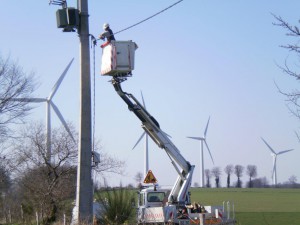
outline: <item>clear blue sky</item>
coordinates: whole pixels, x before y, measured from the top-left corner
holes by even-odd
[[[277,151],[294,148],[295,151],[279,156],[277,166],[279,182],[285,182],[292,175],[296,175],[299,183],[300,177],[299,160],[300,156],[299,143],[293,131],[299,130],[300,122],[289,113],[284,98],[276,89],[274,81],[286,91],[298,88],[296,81],[284,74],[275,64],[282,64],[287,57],[290,63],[297,66],[298,59],[278,46],[299,41],[285,35],[285,30],[271,24],[276,21],[271,13],[280,16],[292,24],[298,25],[300,4],[299,0],[281,1],[249,1],[186,0],[154,18],[116,36],[117,40],[133,40],[140,46],[136,52],[136,68],[131,78],[123,84],[123,89],[140,99],[140,91],[143,91],[148,111],[157,119],[163,130],[172,136],[172,140],[187,160],[196,165],[193,182],[200,182],[200,143],[186,138],[186,136],[202,136],[208,117],[211,116],[207,140],[215,161],[214,166],[210,160],[209,155],[205,152],[205,167],[209,169],[218,165],[223,169],[228,164],[257,165],[259,177],[266,177],[271,182],[272,159],[269,151],[260,138],[261,136]],[[40,86],[35,95],[39,97],[48,96],[52,87],[70,60],[74,57],[74,62],[53,100],[57,105],[66,119],[78,126],[79,117],[79,40],[76,33],[64,33],[56,27],[55,11],[60,7],[48,5],[48,0],[30,1],[9,0],[1,1],[0,18],[1,29],[0,50],[3,57],[9,55],[23,66],[25,71],[34,71],[39,78]],[[104,151],[127,162],[126,177],[113,176],[107,180],[111,185],[135,183],[133,178],[138,171],[143,172],[143,143],[134,150],[131,149],[143,131],[139,122],[117,95],[109,82],[109,78],[100,76],[101,50],[98,43],[96,51],[96,135],[101,141]],[[118,0],[105,1],[89,0],[90,32],[96,36],[102,32],[102,24],[108,21],[115,32],[136,23],[174,3],[173,0],[158,1]],[[150,167],[160,184],[172,185],[176,178],[176,174],[166,154],[151,142],[150,147]],[[34,110],[29,120],[45,120],[45,104]],[[52,114],[53,126],[61,125],[56,116]],[[67,5],[76,7],[78,2],[69,0]],[[221,185],[226,185],[224,172]]]

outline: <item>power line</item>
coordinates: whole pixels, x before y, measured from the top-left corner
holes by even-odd
[[[114,33],[114,35],[122,32],[127,30],[140,24],[158,15],[171,8],[179,3],[183,1],[184,0],[180,0],[178,1],[164,9],[145,19],[128,27]]]

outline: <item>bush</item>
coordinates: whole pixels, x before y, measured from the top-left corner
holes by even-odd
[[[114,224],[118,225],[131,222],[135,220],[135,209],[133,208],[133,204],[135,200],[134,194],[131,190],[121,187],[120,188],[106,189],[97,193],[96,194],[96,200],[99,204],[99,209],[97,213],[97,219],[99,224]]]

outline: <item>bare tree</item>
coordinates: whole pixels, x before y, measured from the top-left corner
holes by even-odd
[[[141,172],[137,172],[137,173],[134,178],[137,183],[137,187],[141,187],[141,185],[143,178],[143,174]]]
[[[300,55],[300,47],[299,45],[300,31],[298,26],[292,25],[287,22],[282,18],[273,14],[273,15],[277,22],[272,23],[277,26],[281,27],[286,31],[286,35],[292,38],[296,39],[294,44],[290,44],[282,45],[279,47],[285,48],[289,53],[289,57],[295,56],[296,57],[295,61],[298,63],[291,62],[288,62],[287,58],[283,66],[278,65],[279,67],[283,72],[284,73],[298,81],[300,80],[300,74],[299,69],[298,62]],[[300,91],[297,89],[290,91],[283,91],[276,83],[277,89],[278,87],[279,92],[285,96],[288,103],[287,106],[289,110],[296,118],[300,119],[300,101],[299,103],[300,97]],[[300,142],[300,137],[298,133],[296,133],[297,137]]]
[[[205,169],[204,174],[205,172],[206,182],[206,187],[209,188],[211,187],[210,181],[211,175],[212,177],[210,170],[209,169]]]
[[[0,221],[4,219],[4,220],[12,222],[20,222],[19,218],[21,218],[20,209],[21,204],[19,203],[21,202],[19,196],[14,180],[11,178],[13,177],[11,172],[10,163],[10,159],[6,156],[1,157],[0,155]]]
[[[249,177],[249,188],[252,188],[253,187],[252,178],[255,178],[257,175],[257,167],[254,165],[248,165],[247,168],[246,172]]]
[[[231,164],[230,164],[226,166],[224,170],[227,175],[227,188],[230,188],[230,180],[231,174],[232,174],[234,170],[234,166]]]
[[[297,183],[297,177],[295,175],[291,175],[293,176],[290,176],[288,180],[289,182],[289,183],[293,184]]]
[[[98,140],[96,143],[94,151],[95,151],[99,154],[100,160],[100,161],[96,167],[94,167],[94,171],[98,174],[102,176],[106,176],[108,174],[121,174],[121,176],[124,172],[125,162],[120,160],[117,158],[110,155],[103,150]]]
[[[26,98],[31,95],[35,88],[34,78],[32,73],[27,75],[19,65],[11,60],[9,57],[5,59],[0,55],[0,142],[1,138],[10,136],[11,132],[10,133],[9,125],[22,122],[24,118],[27,114],[31,108],[29,107],[27,102],[21,102],[11,101],[12,98]]]
[[[76,184],[77,143],[75,143],[68,133],[62,128],[53,130],[52,137],[52,148],[51,163],[48,159],[46,145],[46,136],[44,127],[40,124],[29,127],[24,134],[24,138],[20,139],[20,142],[15,143],[14,154],[15,164],[14,162],[16,176],[18,180],[19,189],[22,193],[24,201],[24,207],[30,207],[29,206],[42,213],[43,220],[45,224],[49,224],[56,220],[58,216],[58,209],[61,202],[71,197],[75,196]],[[69,130],[74,131],[73,127]]]
[[[5,163],[1,163],[4,161],[0,156],[0,197],[1,199],[1,194],[5,192],[9,187],[11,183],[10,175],[8,170],[4,164]]]
[[[57,129],[52,129],[52,150],[51,161],[48,160],[46,144],[46,136],[44,126],[40,124],[35,124],[26,130],[19,142],[15,141],[13,158],[15,163],[13,163],[15,175],[18,179],[18,184],[26,203],[30,205],[24,205],[24,208],[34,208],[34,210],[42,212],[43,219],[45,224],[49,224],[59,218],[58,209],[64,200],[75,197],[78,145],[65,129],[61,127]],[[124,162],[118,160],[101,151],[100,153],[100,161],[95,169],[96,173],[100,173],[102,176],[107,173],[121,173]],[[68,124],[71,131],[76,141],[78,136],[75,131],[74,127],[70,124]],[[94,151],[102,149],[96,145]]]
[[[293,175],[289,177],[288,181],[291,185],[295,187],[297,183],[297,177],[294,175]]]
[[[236,186],[237,188],[241,188],[242,186],[242,182],[240,178],[243,176],[244,167],[240,165],[236,165],[234,168],[234,172],[238,179],[237,178],[237,182]]]
[[[95,189],[99,189],[100,188],[102,179],[103,179],[105,184],[107,182],[106,180],[107,176],[111,175],[112,174],[118,174],[122,175],[124,174],[125,162],[115,157],[110,155],[106,152],[103,149],[101,145],[99,140],[95,140],[95,143],[93,151],[97,153],[99,157],[99,158],[97,163],[93,162],[94,166],[93,167],[93,172],[95,176],[94,185]],[[95,156],[94,159],[95,161]]]
[[[10,175],[7,169],[3,163],[2,159],[0,157],[0,216],[6,217],[7,213],[7,205],[6,196],[8,195],[8,191],[11,185]]]
[[[219,188],[220,184],[220,181],[221,171],[220,167],[213,167],[211,171],[211,172],[215,178],[215,182],[216,188]]]

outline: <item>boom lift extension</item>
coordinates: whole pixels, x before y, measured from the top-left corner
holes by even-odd
[[[142,127],[145,131],[153,140],[159,147],[164,149],[169,157],[178,174],[178,177],[175,184],[172,189],[168,198],[169,204],[185,204],[190,203],[189,194],[188,192],[191,185],[193,171],[195,166],[190,164],[180,153],[180,152],[177,148],[168,137],[160,128],[159,123],[155,119],[132,94],[124,92],[121,87],[121,83],[127,79],[123,77],[118,77],[114,76],[111,81],[115,89],[118,94],[125,102],[128,106],[129,110],[133,112],[140,120],[142,123]],[[178,165],[180,168],[179,170]]]

